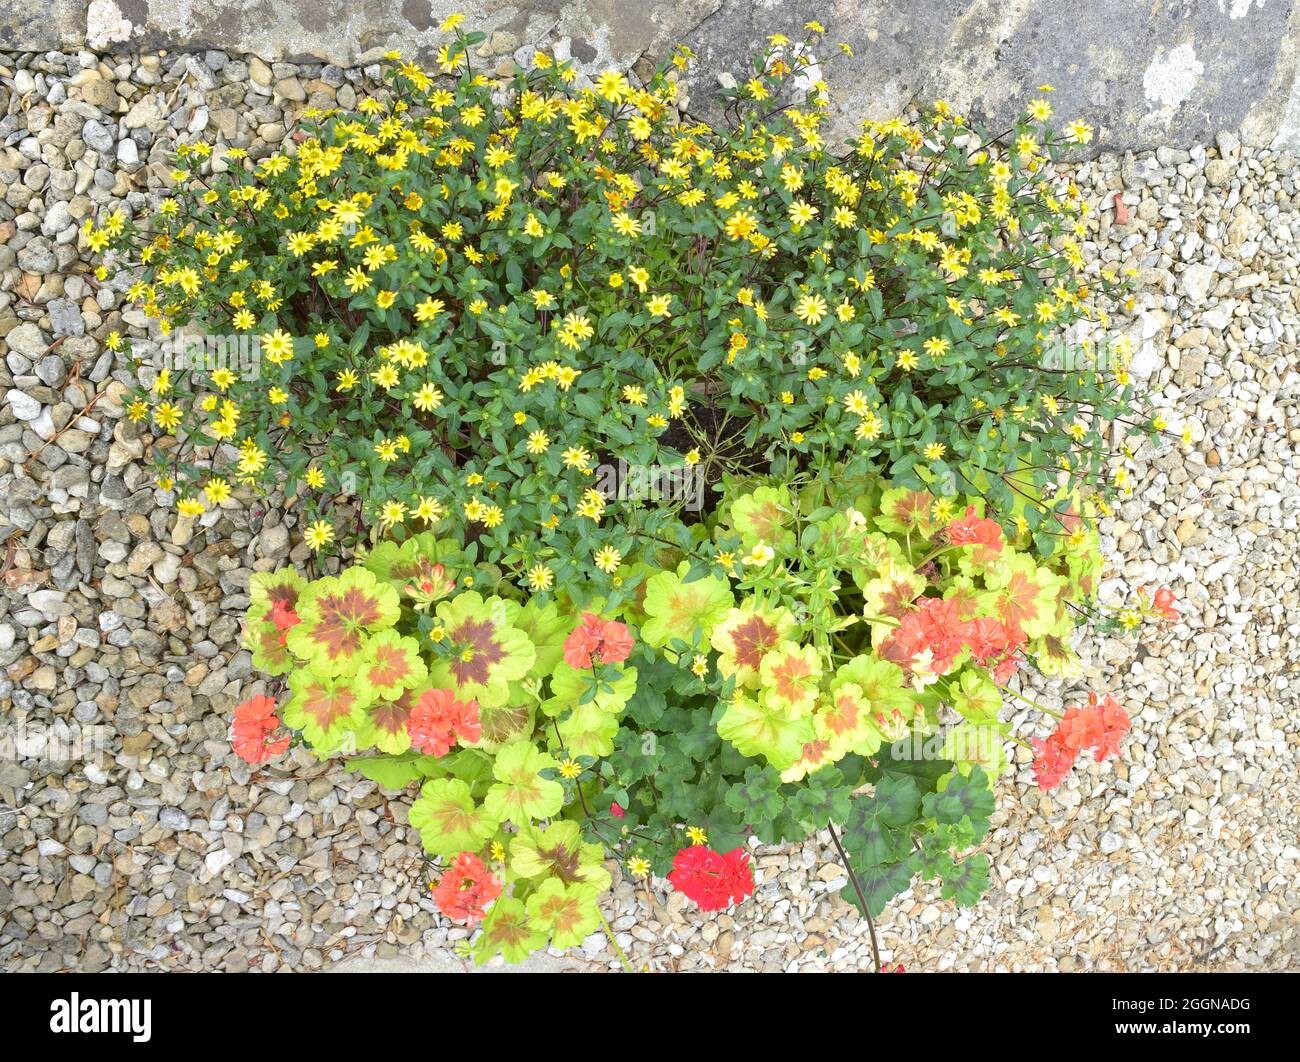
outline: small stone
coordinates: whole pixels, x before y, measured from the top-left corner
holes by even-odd
[[[42,407],[40,402],[18,389],[11,389],[7,394],[7,400],[16,418],[22,421],[34,421],[41,415]]]

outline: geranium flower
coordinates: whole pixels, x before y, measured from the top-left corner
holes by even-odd
[[[1059,786],[1073,766],[1077,753],[1062,740],[1058,732],[1054,732],[1046,740],[1034,739],[1032,743],[1036,755],[1032,767],[1037,786],[1044,792]]]
[[[604,621],[595,613],[585,612],[581,621],[564,641],[564,659],[571,667],[581,670],[591,668],[596,660],[602,663],[618,663],[626,660],[632,649],[634,642],[626,625],[616,621]]]
[[[1124,708],[1109,694],[1101,701],[1093,692],[1086,707],[1068,709],[1055,731],[1045,740],[1034,740],[1033,745],[1036,754],[1033,766],[1036,782],[1041,789],[1048,790],[1060,784],[1081,752],[1092,751],[1097,762],[1119,754],[1119,742],[1131,728],[1131,722]]]
[[[268,735],[282,724],[275,713],[276,705],[273,698],[260,694],[240,704],[235,708],[232,729],[232,745],[236,754],[250,764],[259,765],[283,753],[290,746],[291,734],[271,741]]]
[[[501,894],[502,885],[488,869],[481,858],[471,852],[461,852],[452,867],[447,870],[432,891],[435,903],[442,913],[453,920],[473,925],[486,915],[486,906]]]
[[[300,621],[298,614],[292,606],[283,600],[276,599],[272,603],[269,618],[279,634],[281,645],[285,644],[288,630]]]
[[[478,704],[473,700],[462,701],[455,698],[453,692],[447,689],[426,690],[418,700],[405,723],[412,746],[425,754],[439,757],[445,755],[458,739],[467,744],[478,741],[481,735]]]
[[[1121,754],[1117,743],[1131,730],[1131,721],[1125,710],[1112,695],[1107,695],[1099,704],[1095,692],[1090,697],[1090,706],[1101,715],[1101,735],[1094,750],[1095,759],[1099,762],[1111,755],[1117,757]]]
[[[966,643],[969,624],[961,619],[959,603],[955,600],[929,597],[917,600],[915,610],[907,613],[882,647],[881,655],[907,668],[927,650],[931,653],[930,671],[937,675],[947,673]]]
[[[1176,599],[1172,591],[1167,588],[1161,588],[1156,591],[1153,601],[1153,608],[1160,613],[1168,621],[1173,622],[1179,620],[1180,614],[1174,606]]]
[[[963,546],[967,545],[983,547],[975,552],[985,560],[990,556],[1001,551],[1003,543],[1002,529],[996,521],[976,516],[975,506],[970,505],[963,517],[949,523],[942,533],[945,539],[952,545]]]
[[[740,847],[721,855],[706,845],[692,845],[677,852],[674,857],[674,867],[667,879],[673,886],[706,911],[720,910],[734,903],[739,903],[753,893],[754,887],[752,873],[748,864],[748,855]]]

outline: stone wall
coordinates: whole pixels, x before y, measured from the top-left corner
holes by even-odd
[[[850,131],[860,116],[885,117],[913,102],[941,97],[992,121],[1014,112],[1040,82],[1056,85],[1058,113],[1083,117],[1099,130],[1095,147],[1122,149],[1207,142],[1219,131],[1231,131],[1248,145],[1300,150],[1300,88],[1296,78],[1300,41],[1300,12],[1283,0],[966,0],[516,0],[89,0],[13,0],[0,19],[0,48],[10,51],[212,49],[276,59],[319,57],[346,67],[365,61],[387,46],[426,56],[440,39],[435,26],[450,11],[463,10],[474,25],[492,32],[483,54],[496,60],[527,55],[535,45],[555,49],[590,70],[655,58],[681,40],[701,55],[695,93],[712,90],[718,73],[739,69],[744,56],[770,32],[798,34],[803,22],[815,18],[827,25],[824,53],[817,56],[834,90],[839,130]],[[853,47],[851,58],[833,46],[841,40]]]

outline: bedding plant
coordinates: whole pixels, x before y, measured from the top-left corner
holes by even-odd
[[[1074,677],[1073,628],[1091,618],[1110,628],[1176,616],[1167,590],[1110,616],[1094,601],[1101,562],[1093,523],[1126,488],[1131,450],[1108,443],[1119,420],[1132,447],[1164,434],[1131,394],[1125,338],[1102,342],[1125,279],[1083,261],[1088,207],[1056,161],[1092,136],[1084,122],[1056,126],[1047,85],[1008,130],[984,130],[941,102],[914,121],[868,121],[844,148],[828,142],[830,87],[815,78],[816,23],[797,42],[775,34],[708,123],[678,107],[690,53],[682,47],[643,84],[613,70],[590,79],[544,51],[509,78],[475,68],[477,34],[449,18],[433,70],[390,55],[383,86],[349,113],[307,109],[282,150],[255,160],[227,144],[181,143],[168,188],[145,218],[114,211],[82,233],[110,270],[139,270],[129,292],[173,350],[187,333],[223,337],[259,354],[250,365],[143,365],[148,347],[111,335],[141,366],[127,415],[150,433],[159,486],[175,497],[179,520],[209,521],[239,498],[280,491],[318,557],[310,572],[258,573],[251,584],[246,644],[275,689],[236,708],[233,737],[240,756],[260,764],[299,740],[391,787],[421,785],[410,815],[427,851],[433,900],[447,917],[482,927],[471,948],[480,960],[575,944],[604,924],[599,900],[618,873],[662,878],[710,911],[753,892],[748,848],[829,830],[851,880],[844,895],[870,919],[920,874],[961,905],[975,903],[990,873],[981,840],[1014,742],[1031,746],[1037,784],[1057,785],[1080,755],[1114,756],[1130,722],[1116,699],[1091,697],[1033,735],[1013,734],[1000,714],[1024,667]],[[1068,364],[1053,355],[1066,328],[1079,338]],[[690,490],[628,490],[635,477]]]

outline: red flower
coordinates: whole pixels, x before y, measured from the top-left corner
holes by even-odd
[[[290,744],[291,734],[271,741],[269,734],[280,726],[281,722],[275,714],[275,700],[268,696],[258,695],[238,705],[235,710],[232,731],[232,745],[236,754],[250,764],[259,765],[283,753]]]
[[[959,611],[961,607],[957,600],[931,597],[922,597],[915,602],[915,610],[906,614],[884,644],[881,655],[905,668],[928,649],[933,654],[928,668],[935,674],[943,674],[948,670],[964,646],[968,635],[969,621],[963,620]]]
[[[300,618],[293,607],[281,599],[277,599],[273,602],[270,614],[270,618],[280,635],[280,644],[285,645],[288,630],[300,622]]]
[[[625,810],[617,801],[611,802],[610,811],[611,815],[617,819],[622,819],[627,815]]]
[[[628,627],[623,623],[615,621],[606,621],[602,626],[600,658],[603,663],[619,663],[625,661],[631,653],[634,643]]]
[[[991,556],[1000,553],[1003,543],[1002,530],[999,524],[991,519],[977,517],[975,508],[972,504],[967,509],[964,517],[953,521],[944,529],[943,535],[951,545],[973,545],[981,548],[974,551],[978,563],[986,562]]]
[[[995,664],[993,671],[995,681],[999,684],[1006,685],[1024,659],[1018,651],[1011,653]]]
[[[674,868],[667,877],[672,886],[707,911],[718,910],[742,901],[754,892],[754,883],[748,863],[748,854],[738,847],[725,854],[719,854],[707,846],[699,845],[679,850],[674,856]]]
[[[1090,695],[1090,705],[1099,713],[1101,721],[1101,734],[1094,752],[1096,760],[1100,762],[1108,756],[1112,755],[1116,757],[1120,756],[1119,741],[1131,730],[1131,722],[1125,710],[1112,695],[1107,695],[1098,705],[1096,693]]]
[[[432,891],[435,904],[446,917],[472,924],[485,917],[487,905],[500,895],[503,886],[488,870],[482,859],[473,853],[461,852],[452,867],[447,870]]]
[[[564,660],[572,667],[579,669],[588,669],[593,665],[592,657],[599,652],[602,642],[602,621],[594,613],[584,613],[582,621],[573,630],[564,642]]]
[[[1057,734],[1065,745],[1071,749],[1075,754],[1095,747],[1102,738],[1102,722],[1100,713],[1089,708],[1071,708],[1066,711],[1057,728]]]
[[[1172,622],[1176,621],[1181,617],[1178,611],[1174,606],[1176,599],[1172,591],[1167,588],[1161,588],[1156,591],[1153,601],[1153,608],[1160,612],[1165,619]]]
[[[1034,739],[1032,743],[1035,751],[1035,758],[1032,767],[1038,787],[1046,792],[1060,785],[1073,766],[1077,753],[1062,741],[1058,732],[1054,732],[1046,740]]]
[[[1035,740],[1033,744],[1036,754],[1033,766],[1037,784],[1044,790],[1053,788],[1060,783],[1071,768],[1077,756],[1085,751],[1092,751],[1097,761],[1120,754],[1119,743],[1131,728],[1131,722],[1124,708],[1109,694],[1101,701],[1093,692],[1086,707],[1068,709],[1057,728],[1045,741]]]
[[[478,705],[475,700],[464,702],[457,700],[450,689],[435,689],[426,691],[421,695],[405,723],[413,747],[427,755],[438,757],[445,755],[459,737],[461,743],[471,743],[479,740],[481,733]]]
[[[579,669],[590,669],[596,660],[603,663],[618,663],[626,660],[634,644],[629,631],[625,624],[615,621],[604,621],[596,614],[587,612],[564,642],[564,660],[572,667]]]

